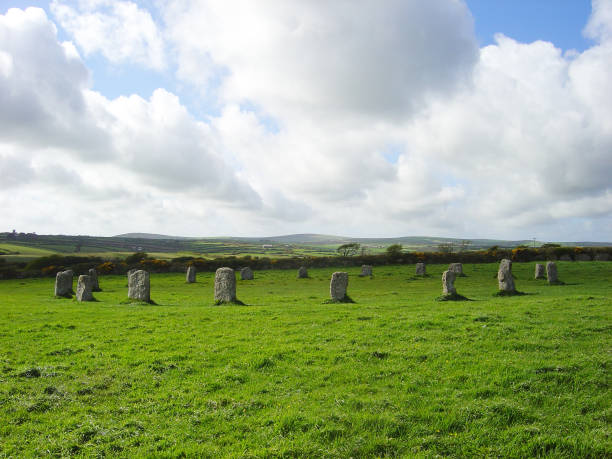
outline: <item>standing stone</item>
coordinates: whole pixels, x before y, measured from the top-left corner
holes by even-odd
[[[216,270],[214,288],[214,296],[215,302],[222,303],[230,303],[236,301],[236,280],[234,270],[228,267],[223,267]]]
[[[101,291],[99,284],[97,273],[97,271],[93,268],[92,268],[88,270],[88,274],[91,280],[92,292],[97,292]]]
[[[503,292],[516,292],[514,281],[512,274],[512,261],[508,259],[502,259],[499,266],[498,273],[498,278],[499,290]]]
[[[93,301],[92,289],[93,287],[92,278],[88,275],[81,275],[78,277],[77,286],[76,297],[77,301],[81,302],[86,301]]]
[[[558,278],[557,267],[555,263],[553,262],[547,262],[546,266],[546,270],[547,278],[549,284],[553,284],[558,283]]]
[[[142,270],[131,270],[131,271],[128,277],[128,298],[131,299],[146,302],[150,302],[150,281],[149,272]]]
[[[425,263],[418,263],[417,262],[415,271],[416,275],[423,276],[427,275],[426,274],[426,267]]]
[[[463,270],[462,263],[451,263],[449,266],[448,270],[454,272],[456,275],[456,277],[461,277],[464,275]]]
[[[449,270],[443,272],[442,279],[443,295],[451,295],[456,294],[456,290],[454,286],[454,282],[457,276],[456,272]]]
[[[334,272],[332,275],[330,285],[330,295],[332,301],[343,301],[346,297],[347,293],[348,281],[348,272]]]
[[[241,279],[244,280],[253,280],[253,278],[254,278],[252,269],[249,267],[245,267],[240,270]]]
[[[308,278],[308,272],[306,267],[303,266],[298,269],[297,278]]]
[[[535,279],[543,279],[546,277],[545,274],[545,270],[544,265],[540,264],[536,264],[535,267]]]
[[[192,265],[187,268],[186,277],[186,282],[189,283],[195,283],[196,279],[196,270],[195,266]]]
[[[363,265],[362,264],[360,277],[372,276],[372,266],[370,265]]]
[[[72,272],[67,271],[63,271],[56,274],[55,288],[54,292],[56,296],[70,297],[72,292]]]

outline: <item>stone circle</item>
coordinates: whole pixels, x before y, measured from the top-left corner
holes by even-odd
[[[97,272],[95,268],[92,268],[88,270],[88,274],[91,280],[92,290],[92,292],[97,292],[101,291],[99,284]]]
[[[88,275],[79,275],[77,283],[76,297],[77,301],[81,302],[86,301],[93,301],[92,289],[93,287],[92,278]]]
[[[499,290],[503,292],[516,292],[514,281],[512,274],[512,261],[508,259],[502,259],[500,263],[497,276],[498,280]]]
[[[249,267],[245,267],[240,270],[241,279],[244,280],[253,280],[254,277],[252,269]]]
[[[128,277],[128,298],[131,299],[146,302],[150,302],[150,277],[148,272],[143,270],[131,270]]]
[[[55,296],[70,297],[72,292],[72,286],[73,280],[72,271],[61,271],[56,274],[55,287],[54,292]]]
[[[462,276],[464,275],[463,270],[462,263],[451,263],[449,266],[448,270],[453,272],[458,276]]]
[[[454,282],[457,276],[456,271],[446,270],[442,275],[442,279],[443,295],[451,295],[456,294],[456,290],[454,286]]]
[[[195,283],[196,281],[196,270],[195,266],[192,265],[187,268],[186,277],[186,282],[189,283]]]
[[[552,262],[547,262],[546,266],[546,270],[547,278],[549,284],[553,284],[558,283],[558,275],[556,263]]]
[[[223,267],[216,270],[214,286],[214,298],[216,303],[230,303],[236,301],[236,281],[234,269],[227,267]]]
[[[534,275],[535,279],[543,279],[546,277],[544,265],[538,263],[538,264],[535,265],[535,273]]]
[[[348,279],[348,272],[333,272],[330,283],[330,295],[332,301],[344,301],[347,295]]]

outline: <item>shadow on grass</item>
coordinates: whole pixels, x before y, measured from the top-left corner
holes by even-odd
[[[344,298],[340,299],[330,299],[323,301],[323,304],[331,304],[350,303],[355,303],[355,301],[347,295],[345,295]]]
[[[247,304],[237,299],[231,301],[216,300],[213,304],[217,306],[228,305],[243,306],[247,306]]]
[[[455,293],[450,294],[442,295],[436,298],[436,301],[440,302],[447,301],[474,301],[466,297],[455,292]]]
[[[152,306],[158,305],[154,300],[150,299],[149,301],[145,301],[133,299],[128,299],[121,301],[119,304],[141,305],[145,305]]]
[[[528,294],[523,292],[517,291],[501,291],[501,290],[492,295],[498,297],[504,297],[523,296]]]

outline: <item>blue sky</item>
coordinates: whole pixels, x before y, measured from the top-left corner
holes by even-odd
[[[148,232],[190,236],[252,236],[311,232],[365,237],[413,235],[558,241],[612,240],[612,132],[612,0],[427,0],[340,0],[332,2],[213,0],[198,1],[58,0],[47,1],[5,0],[0,7],[0,54],[0,205],[11,218],[7,228],[25,232],[110,235],[128,232]]]

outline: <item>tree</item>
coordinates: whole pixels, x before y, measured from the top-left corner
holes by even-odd
[[[459,246],[459,251],[462,252],[466,251],[472,243],[472,241],[468,240],[462,240]]]
[[[403,248],[402,244],[392,244],[386,248],[386,254],[391,258],[395,258],[399,257],[402,253]]]
[[[451,242],[447,243],[440,243],[438,246],[438,251],[442,253],[453,253],[453,248],[454,250],[453,243]]]
[[[343,257],[353,256],[358,253],[358,252],[360,248],[360,244],[358,243],[348,243],[346,244],[341,245],[337,248],[337,252]]]

